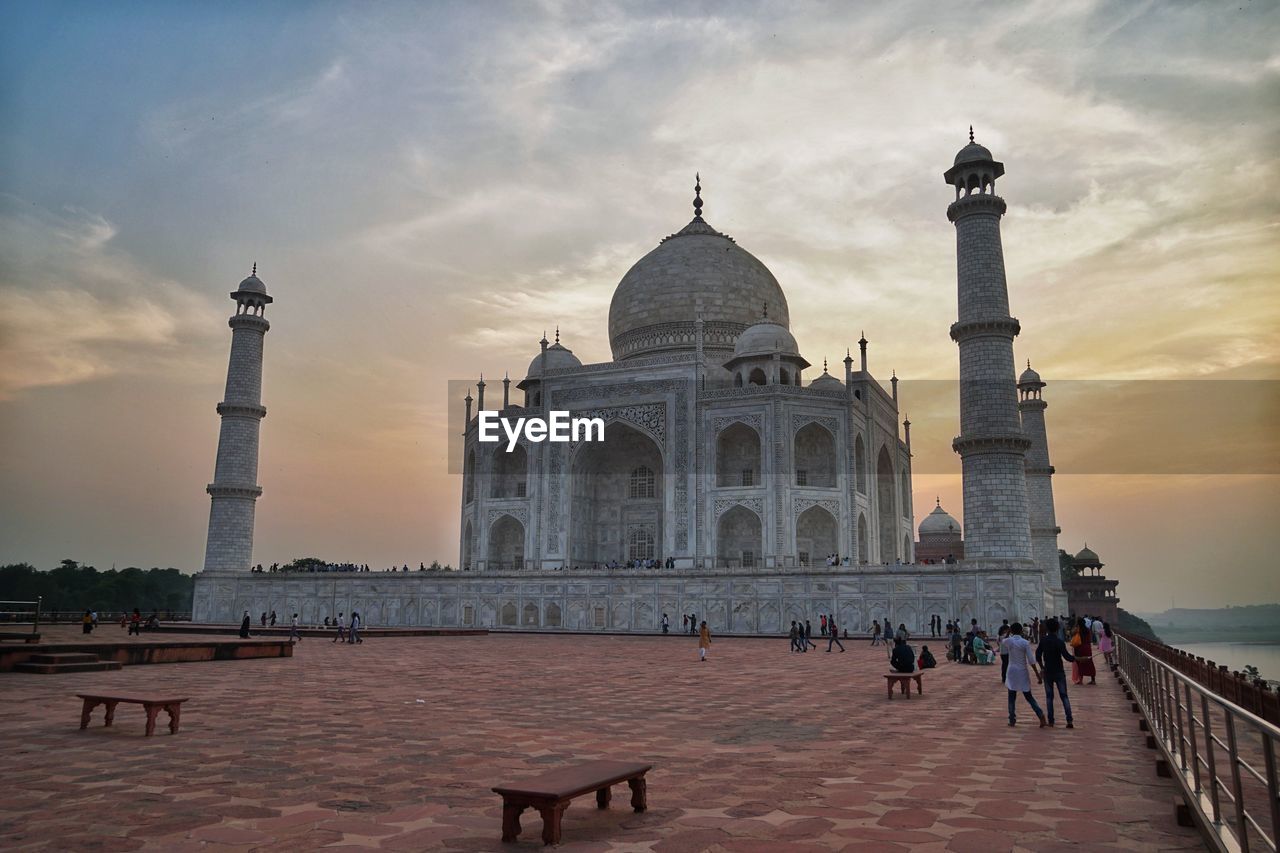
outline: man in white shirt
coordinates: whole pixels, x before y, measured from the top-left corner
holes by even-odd
[[[1008,693],[1008,705],[1009,727],[1016,726],[1016,706],[1017,694],[1021,693],[1029,704],[1037,717],[1041,728],[1046,726],[1046,718],[1031,692],[1030,675],[1034,672],[1038,683],[1042,680],[1029,643],[1022,635],[1023,628],[1020,622],[1014,622],[1010,627],[1010,632],[1001,645],[1001,654],[1008,654],[1008,667],[1006,673],[1005,683]]]

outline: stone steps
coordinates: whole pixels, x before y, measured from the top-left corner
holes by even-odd
[[[32,655],[27,661],[14,665],[15,671],[39,674],[52,674],[119,670],[123,667],[118,661],[103,661],[96,655],[88,653],[49,653]]]

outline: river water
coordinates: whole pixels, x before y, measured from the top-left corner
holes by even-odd
[[[1227,665],[1231,671],[1242,671],[1246,665],[1252,665],[1258,668],[1263,679],[1280,680],[1280,644],[1273,643],[1217,642],[1200,643],[1169,643],[1193,655],[1214,661],[1217,665]]]

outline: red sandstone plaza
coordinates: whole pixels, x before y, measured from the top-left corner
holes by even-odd
[[[586,759],[649,762],[647,812],[631,811],[625,784],[615,789],[612,808],[601,812],[590,795],[574,800],[563,817],[563,849],[611,851],[1003,851],[1203,849],[1198,833],[1175,823],[1172,782],[1156,775],[1155,762],[1119,685],[1104,669],[1096,687],[1071,687],[1077,729],[1040,729],[1024,705],[1016,729],[1008,728],[999,666],[941,665],[925,673],[923,697],[885,699],[883,648],[847,640],[848,653],[789,654],[786,639],[715,638],[707,664],[698,663],[695,637],[492,634],[486,636],[377,638],[355,647],[308,636],[289,658],[131,666],[115,672],[54,675],[0,674],[0,753],[6,756],[6,795],[0,803],[0,846],[7,850],[301,850],[357,847],[396,850],[497,850],[541,847],[539,817],[527,811],[518,843],[501,843],[502,805],[492,788]],[[87,729],[79,730],[80,693],[97,691],[187,695],[180,732],[144,737],[141,710],[121,706],[112,728],[103,728],[100,709]],[[53,628],[46,640],[74,640],[79,628]],[[114,625],[96,632],[114,641]]]

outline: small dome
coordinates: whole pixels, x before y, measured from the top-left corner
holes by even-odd
[[[249,292],[259,294],[266,295],[267,291],[264,283],[257,277],[255,273],[241,281],[238,288],[238,292]]]
[[[1031,368],[1028,361],[1028,366],[1019,377],[1018,382],[1019,385],[1042,385],[1043,383],[1039,374]]]
[[[957,166],[966,163],[990,161],[994,159],[988,148],[974,142],[971,142],[960,150],[955,157],[953,165]]]
[[[546,349],[546,366],[549,371],[570,368],[582,367],[582,363],[572,352],[557,341]],[[542,375],[543,355],[540,353],[532,359],[525,378],[534,378]]]
[[[824,370],[822,374],[811,382],[808,387],[820,390],[840,391],[844,391],[844,382],[828,373],[824,365]]]
[[[1101,564],[1098,555],[1086,545],[1082,550],[1075,555],[1074,562],[1085,564]]]
[[[961,527],[957,520],[940,507],[940,500],[935,508],[919,525],[919,533],[923,536],[927,534],[943,534],[960,535]]]
[[[756,356],[772,356],[775,352],[785,356],[799,356],[798,345],[794,337],[784,325],[766,318],[760,320],[743,331],[736,341],[733,358]]]

